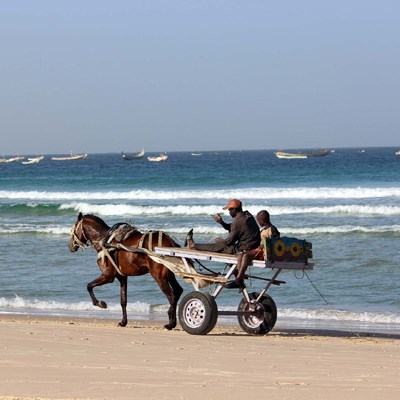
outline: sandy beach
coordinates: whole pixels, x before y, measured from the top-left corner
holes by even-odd
[[[127,328],[117,328],[115,321],[102,320],[1,315],[0,323],[0,399],[194,399],[231,399],[256,398],[281,399],[398,399],[400,394],[400,340],[398,336],[365,335],[361,337],[339,332],[313,331],[276,331],[264,336],[249,336],[235,326],[218,326],[207,336],[191,336],[179,328],[172,331],[163,330],[161,323],[131,321]]]

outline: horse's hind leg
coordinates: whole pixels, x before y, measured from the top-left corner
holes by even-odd
[[[117,275],[117,279],[119,280],[120,284],[120,302],[122,310],[122,319],[119,323],[118,325],[122,327],[126,326],[128,321],[127,317],[127,313],[126,309],[127,305],[127,276]]]
[[[114,281],[114,277],[110,276],[102,275],[99,276],[99,277],[92,281],[87,284],[87,289],[92,300],[93,305],[97,306],[106,310],[107,306],[106,302],[97,299],[94,293],[93,288],[99,286],[109,283],[111,283]]]
[[[175,277],[175,275],[173,272],[169,272],[169,283],[174,293],[174,300],[169,309],[168,312],[169,317],[171,318],[171,317],[175,318],[175,322],[176,320],[176,309],[178,305],[178,302],[183,292],[182,286],[179,284]],[[176,323],[176,321],[175,323],[174,329],[176,325]]]
[[[173,301],[168,311],[168,315],[170,319],[170,324],[172,319],[174,322],[174,326],[172,327],[176,327],[176,319],[177,305],[180,298],[183,292],[183,288],[180,285],[176,279],[175,275],[171,271],[169,274],[169,283],[173,291],[174,295]]]
[[[170,304],[170,307],[168,311],[169,323],[164,326],[164,328],[170,330],[176,327],[177,323],[176,313],[177,305],[178,301],[183,290],[179,284],[176,280],[175,275],[170,271],[165,268],[165,269],[155,271],[149,271],[158,284],[160,288],[167,298]]]

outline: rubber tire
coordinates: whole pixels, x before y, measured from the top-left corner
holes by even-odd
[[[204,335],[210,332],[215,327],[218,317],[218,308],[215,299],[210,294],[197,291],[193,291],[186,295],[180,302],[178,313],[179,321],[183,329],[188,333],[194,335]]]
[[[275,325],[277,318],[277,308],[275,303],[273,299],[268,295],[264,295],[259,302],[255,303],[248,303],[244,297],[238,305],[238,311],[247,311],[250,304],[256,304],[257,307],[261,307],[260,312],[263,315],[259,317],[255,316],[238,315],[238,321],[241,328],[247,333],[254,335],[258,335],[265,334],[272,330]],[[256,292],[254,292],[249,294],[250,299],[253,300],[257,299],[260,294]]]

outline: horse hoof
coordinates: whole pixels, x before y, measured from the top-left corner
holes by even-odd
[[[118,324],[119,327],[126,327],[127,323],[127,321],[120,321]]]
[[[107,303],[104,301],[99,301],[96,305],[101,308],[103,309],[107,309]]]
[[[175,328],[176,327],[170,324],[166,324],[165,326],[164,324],[164,329],[169,330],[171,330]]]

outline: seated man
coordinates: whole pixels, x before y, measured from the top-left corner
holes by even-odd
[[[229,289],[236,288],[244,288],[244,277],[248,266],[257,256],[263,252],[263,245],[262,240],[257,248],[253,250],[245,251],[239,254],[237,260],[237,272],[236,279],[233,281],[224,285],[224,287]],[[267,210],[261,210],[257,215],[257,220],[258,224],[262,227],[261,234],[261,238],[280,238],[280,233],[276,227],[270,223],[270,216]]]
[[[229,233],[228,238],[219,240],[213,243],[203,244],[198,244],[193,241],[192,230],[188,233],[186,240],[189,248],[198,250],[231,254],[236,254],[241,252],[255,249],[259,246],[261,238],[259,229],[253,216],[247,211],[243,211],[241,201],[232,198],[223,209],[228,209],[229,213],[233,219],[232,223],[225,223],[219,214],[214,217],[215,221],[221,224]]]

